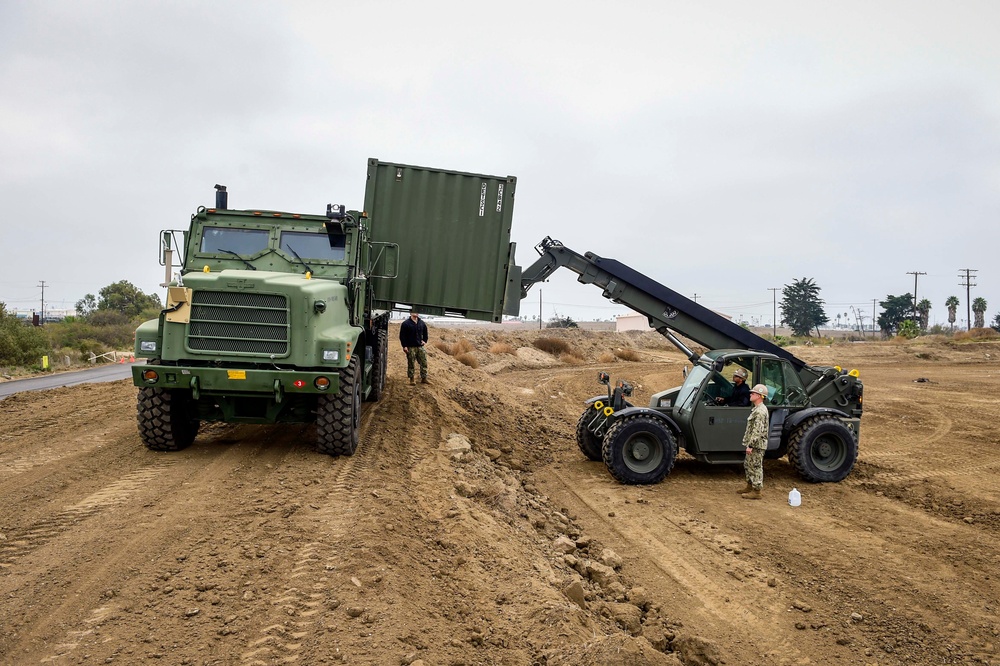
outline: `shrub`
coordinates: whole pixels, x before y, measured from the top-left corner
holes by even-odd
[[[490,346],[489,351],[492,354],[508,354],[513,355],[517,352],[514,346],[505,342],[495,342]]]
[[[559,358],[561,361],[569,365],[580,365],[586,362],[584,359],[572,353],[568,352],[560,355]]]
[[[616,362],[617,358],[614,353],[608,351],[604,352],[597,358],[600,363],[611,363]]]
[[[26,324],[12,315],[6,313],[4,304],[0,303],[0,364],[9,365],[26,365],[39,362],[41,357],[49,353],[49,344],[44,334],[39,328]]]
[[[463,338],[452,344],[442,341],[435,341],[431,345],[448,355],[456,357],[461,354],[465,354],[474,350],[474,346],[467,338]]]
[[[982,328],[973,328],[968,331],[957,331],[952,338],[957,341],[968,341],[991,340],[1000,339],[1000,334],[993,329],[988,327]]]
[[[456,355],[455,357],[458,361],[467,366],[473,368],[478,368],[479,364],[478,361],[474,355],[468,352],[464,352]]]
[[[614,351],[616,357],[625,361],[641,361],[641,356],[637,351],[631,348],[621,348]]]
[[[563,340],[555,338],[542,337],[537,339],[532,343],[535,347],[544,352],[557,356],[570,351],[570,345]]]

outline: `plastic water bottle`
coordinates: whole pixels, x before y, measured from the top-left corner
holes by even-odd
[[[800,506],[801,502],[801,496],[799,491],[795,487],[789,492],[788,499],[788,503],[793,507]]]

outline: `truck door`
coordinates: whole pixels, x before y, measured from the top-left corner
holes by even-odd
[[[753,357],[728,359],[721,372],[713,372],[706,378],[691,416],[692,430],[697,443],[697,449],[699,453],[737,451],[743,451],[742,440],[751,408],[750,406],[729,406],[725,404],[717,404],[717,398],[729,398],[732,394],[736,383],[733,378],[738,368],[747,371],[746,385],[753,386],[758,374],[754,369]]]

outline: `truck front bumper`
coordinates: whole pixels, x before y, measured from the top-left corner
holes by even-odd
[[[279,402],[285,394],[313,394],[336,393],[340,391],[339,374],[335,368],[324,372],[289,370],[274,370],[147,365],[132,366],[133,383],[138,387],[155,387],[167,389],[190,390],[193,398],[197,400],[201,394],[218,395],[248,394],[271,395]]]

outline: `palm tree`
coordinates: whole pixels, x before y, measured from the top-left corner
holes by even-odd
[[[917,311],[920,321],[920,329],[926,331],[929,323],[929,312],[932,305],[930,301],[925,298],[920,301],[917,305]]]
[[[987,302],[983,297],[978,297],[973,300],[972,307],[975,317],[975,328],[984,328],[984,314],[987,308]]]
[[[945,304],[948,310],[948,319],[953,332],[956,319],[956,311],[959,304],[959,299],[955,296],[949,296],[947,299]]]

